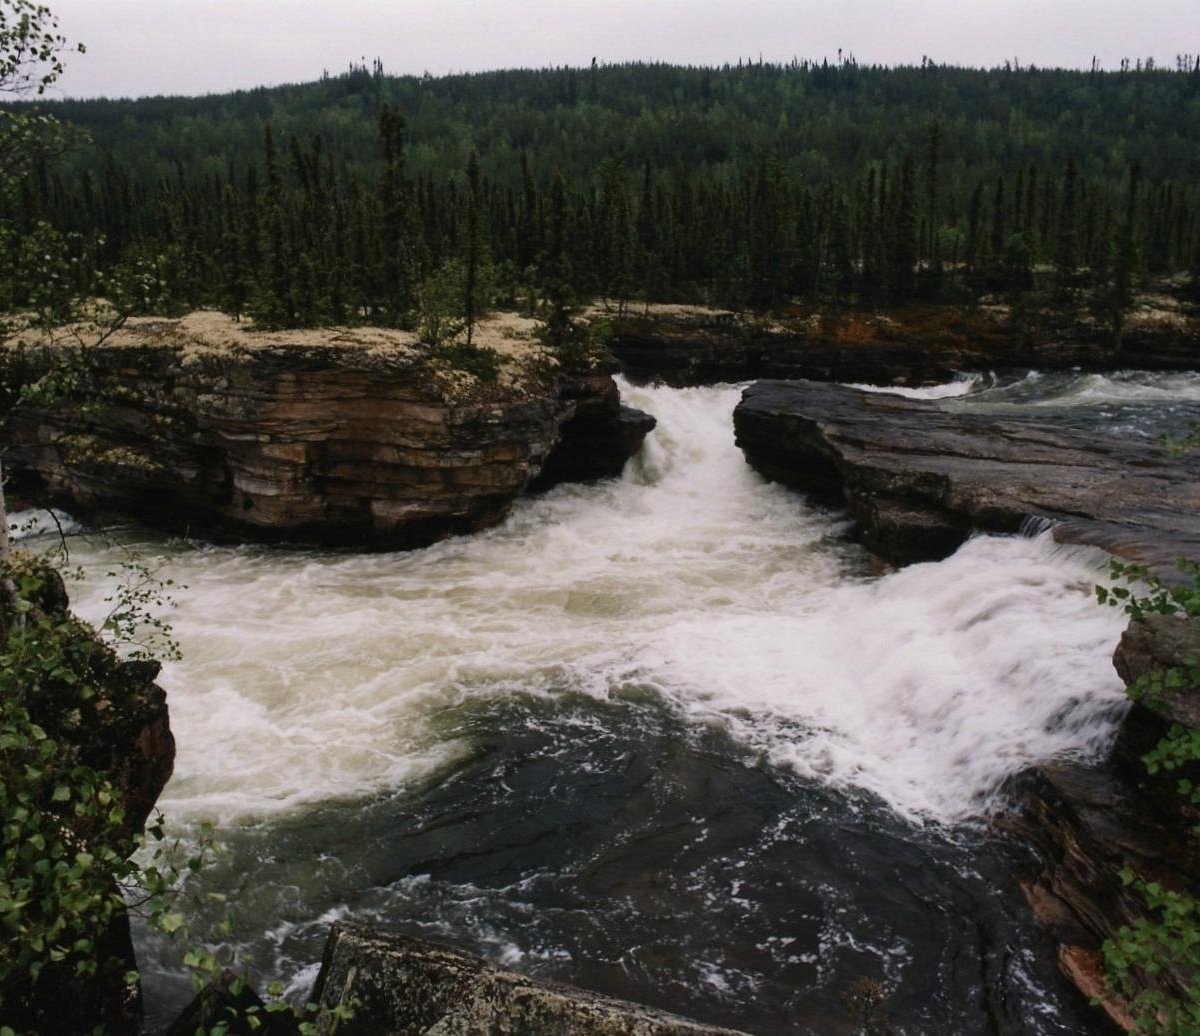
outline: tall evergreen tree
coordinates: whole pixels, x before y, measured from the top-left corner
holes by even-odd
[[[894,301],[903,302],[911,298],[917,257],[917,218],[912,155],[905,156],[902,164],[894,211],[892,253],[891,290]]]
[[[566,183],[560,170],[556,170],[551,185],[544,250],[540,260],[541,292],[546,309],[544,325],[544,341],[563,358],[568,358],[575,340],[573,322],[575,299],[571,284],[572,273],[568,250],[571,235],[571,215],[568,205]]]
[[[264,214],[265,228],[264,268],[260,276],[254,311],[255,320],[267,326],[285,326],[291,323],[294,314],[290,256],[288,252],[285,204],[285,185],[275,146],[272,128],[268,122],[264,128],[264,154],[267,183]]]
[[[380,110],[379,129],[384,166],[380,187],[382,270],[382,310],[387,323],[400,326],[408,321],[412,310],[414,285],[416,272],[410,230],[411,215],[409,201],[409,186],[405,176],[404,159],[404,141],[405,119],[399,110],[386,104]]]
[[[1115,352],[1120,352],[1123,342],[1126,315],[1133,302],[1133,281],[1138,262],[1137,220],[1141,169],[1140,163],[1135,161],[1130,168],[1124,214],[1119,228],[1114,259],[1111,311],[1112,344]]]
[[[1005,205],[1005,183],[1003,175],[997,178],[993,194],[992,219],[990,238],[991,281],[1003,287],[1005,280],[1005,257],[1007,237],[1007,215]]]
[[[1054,264],[1057,294],[1063,302],[1069,299],[1074,285],[1077,261],[1076,196],[1077,191],[1075,163],[1073,157],[1068,160],[1064,176],[1062,195],[1058,215],[1058,225]]]
[[[466,169],[467,187],[466,242],[464,269],[464,288],[463,311],[467,346],[473,345],[474,327],[480,313],[487,303],[483,288],[487,281],[488,249],[484,234],[486,219],[484,211],[484,192],[478,154],[472,149]]]
[[[940,220],[940,166],[942,135],[941,123],[936,120],[930,124],[927,133],[926,164],[925,237],[927,242],[925,259],[927,294],[936,297],[940,294],[943,272],[939,238]]]

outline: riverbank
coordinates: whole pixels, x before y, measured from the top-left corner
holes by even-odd
[[[1162,371],[1196,370],[1200,365],[1200,311],[1194,302],[1176,295],[1166,283],[1139,295],[1127,318],[1120,348],[1114,348],[1112,332],[1084,309],[1061,310],[1043,301],[1016,307],[999,298],[986,298],[978,305],[915,305],[872,311],[821,306],[799,307],[766,317],[693,306],[631,306],[626,316],[614,319],[610,346],[629,378],[681,386],[762,379],[792,379],[910,385],[941,383],[964,371],[1067,370],[1108,371],[1121,368]],[[614,315],[599,305],[599,315]]]

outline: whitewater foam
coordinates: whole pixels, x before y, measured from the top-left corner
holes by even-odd
[[[178,746],[175,774],[160,803],[168,814],[185,820],[266,817],[309,803],[399,788],[444,768],[470,748],[439,719],[465,700],[521,693],[555,696],[571,690],[619,700],[633,688],[650,691],[697,723],[719,723],[768,759],[820,780],[878,795],[904,816],[954,821],[989,809],[1002,779],[1029,763],[1065,755],[1094,756],[1108,745],[1125,701],[1109,660],[1123,622],[1090,598],[1100,559],[1041,539],[976,537],[949,560],[871,579],[864,554],[841,541],[844,519],[758,477],[734,447],[730,417],[740,388],[623,388],[627,401],[655,414],[660,425],[620,479],[522,500],[503,527],[413,553],[364,556],[173,544],[141,535],[131,544],[185,589],[172,616],[185,658],[163,669]],[[115,548],[79,539],[72,550],[93,576],[77,596],[84,613],[99,615]]]

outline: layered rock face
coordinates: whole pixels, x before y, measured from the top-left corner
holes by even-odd
[[[843,498],[871,552],[894,564],[941,559],[954,551],[973,530],[1015,533],[1030,516],[1054,520],[1056,540],[1094,545],[1169,573],[1179,556],[1200,557],[1200,457],[1175,455],[1153,443],[1052,424],[1034,419],[950,411],[936,403],[812,382],[760,382],[748,387],[734,414],[737,440],[751,464],[765,475],[798,488]]]
[[[333,1009],[343,1004],[353,1008],[352,1030],[362,1036],[472,1036],[483,1033],[518,1033],[536,1036],[737,1036],[732,1030],[712,1028],[664,1012],[569,987],[538,981],[496,968],[478,957],[425,942],[339,924],[332,929],[312,998],[320,1007],[317,1031],[330,1034],[338,1028]]]
[[[79,390],[49,406],[20,406],[9,420],[6,466],[15,475],[17,495],[88,517],[123,516],[173,531],[224,540],[281,541],[376,548],[411,547],[496,524],[538,473],[590,478],[619,471],[653,423],[649,417],[631,421],[605,368],[564,373],[527,339],[502,340],[500,377],[486,382],[406,335],[376,330],[248,334],[219,314],[197,313],[176,321],[141,320],[72,361]]]
[[[1154,297],[1130,315],[1120,352],[1114,354],[1109,333],[1092,322],[1040,316],[1036,326],[1019,326],[1005,305],[971,310],[942,307],[899,312],[892,317],[866,313],[819,313],[774,324],[748,322],[731,313],[684,307],[661,307],[646,318],[631,317],[617,325],[609,346],[627,374],[638,380],[660,380],[678,386],[759,379],[804,379],[881,384],[925,384],[949,380],[957,372],[1016,369],[1063,370],[1067,369],[1108,370],[1120,367],[1154,370],[1194,370],[1200,351],[1200,322],[1182,313],[1174,299]]]

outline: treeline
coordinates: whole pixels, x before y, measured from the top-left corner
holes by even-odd
[[[59,103],[54,113],[91,131],[93,145],[38,164],[9,211],[10,306],[38,288],[22,282],[19,244],[51,228],[66,239],[74,261],[60,273],[83,291],[104,289],[106,278],[134,279],[146,307],[215,305],[277,327],[359,321],[411,326],[435,304],[466,317],[495,300],[531,305],[540,295],[699,302],[769,311],[796,300],[878,305],[1043,290],[1065,306],[1087,303],[1109,314],[1125,306],[1137,275],[1196,271],[1200,261],[1200,153],[1193,136],[1200,119],[1200,60],[1187,57],[1173,70],[1094,72],[863,68],[854,63],[700,69],[643,64],[412,80],[358,68],[315,84],[206,98]]]

